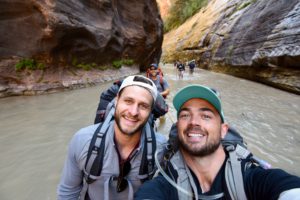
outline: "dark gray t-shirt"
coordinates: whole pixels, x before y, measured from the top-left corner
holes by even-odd
[[[169,84],[167,82],[163,77],[162,82],[163,83],[159,83],[161,82],[160,78],[161,79],[160,75],[157,75],[157,79],[156,80],[152,80],[155,84],[157,88],[158,91],[161,92],[162,92],[169,88]]]

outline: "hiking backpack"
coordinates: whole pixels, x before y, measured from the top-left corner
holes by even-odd
[[[265,169],[271,168],[271,165],[265,161],[258,158],[250,152],[247,148],[247,146],[242,137],[233,127],[229,127],[228,131],[225,137],[221,142],[226,152],[228,152],[229,157],[226,162],[225,171],[225,179],[229,194],[231,198],[237,200],[241,199],[246,200],[247,198],[245,192],[243,180],[243,176],[242,172],[248,169],[252,164],[257,165]],[[166,147],[162,162],[157,160],[156,161],[156,165],[162,165],[157,168],[167,169],[167,165],[169,161],[179,148],[178,144],[177,131],[177,127],[175,122],[170,129],[168,145]],[[249,160],[243,169],[241,163],[243,159]],[[169,181],[171,179],[165,178]],[[172,185],[177,183],[171,183]],[[163,175],[166,176],[167,174]]]
[[[114,104],[114,100],[108,103],[103,119],[104,121],[100,123],[93,135],[92,139],[90,143],[85,165],[84,172],[83,187],[80,196],[84,199],[89,199],[89,196],[87,194],[89,184],[90,184],[97,180],[97,177],[101,175],[105,150],[105,143],[107,131],[108,131],[110,122],[114,119],[114,115],[115,109]],[[155,171],[155,167],[154,154],[156,150],[156,139],[154,131],[152,127],[147,122],[145,126],[145,131],[146,133],[144,141],[144,146],[142,154],[142,158],[140,167],[139,171],[139,175],[144,175],[142,176],[146,178],[140,180],[143,182],[147,180],[153,176]]]
[[[118,80],[113,83],[108,89],[102,92],[100,96],[100,100],[97,109],[94,124],[100,123],[93,135],[92,139],[90,143],[84,170],[83,188],[81,192],[81,196],[85,199],[89,199],[88,194],[87,196],[88,185],[92,183],[96,180],[96,177],[101,175],[103,165],[103,161],[105,148],[105,144],[106,134],[108,130],[110,122],[114,119],[115,106],[115,97],[117,96],[118,92],[123,80]],[[145,175],[145,178],[141,181],[145,181],[153,176],[155,171],[155,167],[154,154],[156,150],[156,140],[155,135],[151,121],[148,121],[145,126],[146,130],[146,134],[144,142],[144,148],[142,154],[142,158],[140,167],[139,171],[139,175]],[[168,109],[168,106],[162,96],[159,93],[158,95],[152,112],[153,116],[161,116],[167,113]]]

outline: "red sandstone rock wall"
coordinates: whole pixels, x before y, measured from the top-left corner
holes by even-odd
[[[14,56],[25,57],[32,57],[37,58],[49,63],[70,63],[75,57],[80,61],[102,63],[108,63],[119,58],[132,58],[141,66],[159,59],[163,35],[163,26],[157,6],[156,1],[138,0],[67,0],[56,0],[44,1],[34,0],[30,1],[12,0],[0,0],[0,10],[1,14],[0,23],[0,60]]]
[[[161,49],[163,37],[163,25],[156,1],[140,0],[25,0],[0,0],[0,92],[4,92],[15,85],[26,89],[28,85],[42,83],[44,84],[56,82],[62,83],[64,77],[68,76],[73,73],[67,70],[75,59],[79,63],[95,63],[100,66],[111,65],[113,61],[124,59],[131,59],[135,61],[134,66],[144,70],[150,63],[159,61],[161,53]],[[44,72],[22,72],[16,73],[15,69],[15,65],[21,58],[33,58],[46,65]],[[43,77],[49,77],[50,73],[52,77],[44,81]],[[73,76],[79,79],[75,72]]]

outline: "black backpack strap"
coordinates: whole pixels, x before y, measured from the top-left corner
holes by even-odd
[[[96,179],[97,176],[100,176],[102,169],[105,150],[105,142],[106,134],[107,132],[115,110],[113,106],[112,108],[109,112],[109,113],[104,122],[99,125],[93,135],[89,148],[87,155],[85,167],[84,172],[83,187],[81,193],[80,192],[81,199],[87,199],[89,198],[87,194],[88,186],[89,184],[93,183]]]
[[[155,172],[155,163],[154,156],[156,149],[156,139],[155,134],[153,128],[148,124],[150,123],[146,123],[145,128],[146,133],[144,143],[144,147],[141,164],[139,172],[139,175],[143,175],[147,174],[147,178],[146,176],[142,181],[143,182],[147,180],[151,179]]]
[[[100,124],[94,133],[93,137],[90,144],[88,152],[87,157],[85,168],[87,174],[85,174],[85,178],[87,183],[89,184],[95,181],[91,176],[98,176],[100,175],[102,170],[104,153],[105,145],[106,132],[103,133],[100,131],[103,124]]]
[[[83,186],[81,191],[80,194],[80,199],[90,200],[88,199],[90,199],[88,193],[87,194],[88,189],[88,185],[92,183],[96,180],[93,176],[98,176],[101,174],[103,163],[103,157],[104,155],[106,131],[104,133],[100,133],[103,126],[102,122],[95,131],[90,144],[87,156],[86,161],[84,172]]]

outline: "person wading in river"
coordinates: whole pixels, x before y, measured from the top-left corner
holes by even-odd
[[[168,83],[163,76],[163,72],[162,74],[161,69],[159,69],[157,64],[153,63],[154,64],[151,64],[148,70],[147,77],[152,80],[155,84],[159,93],[165,98],[167,98],[167,97],[170,92],[169,84]]]

